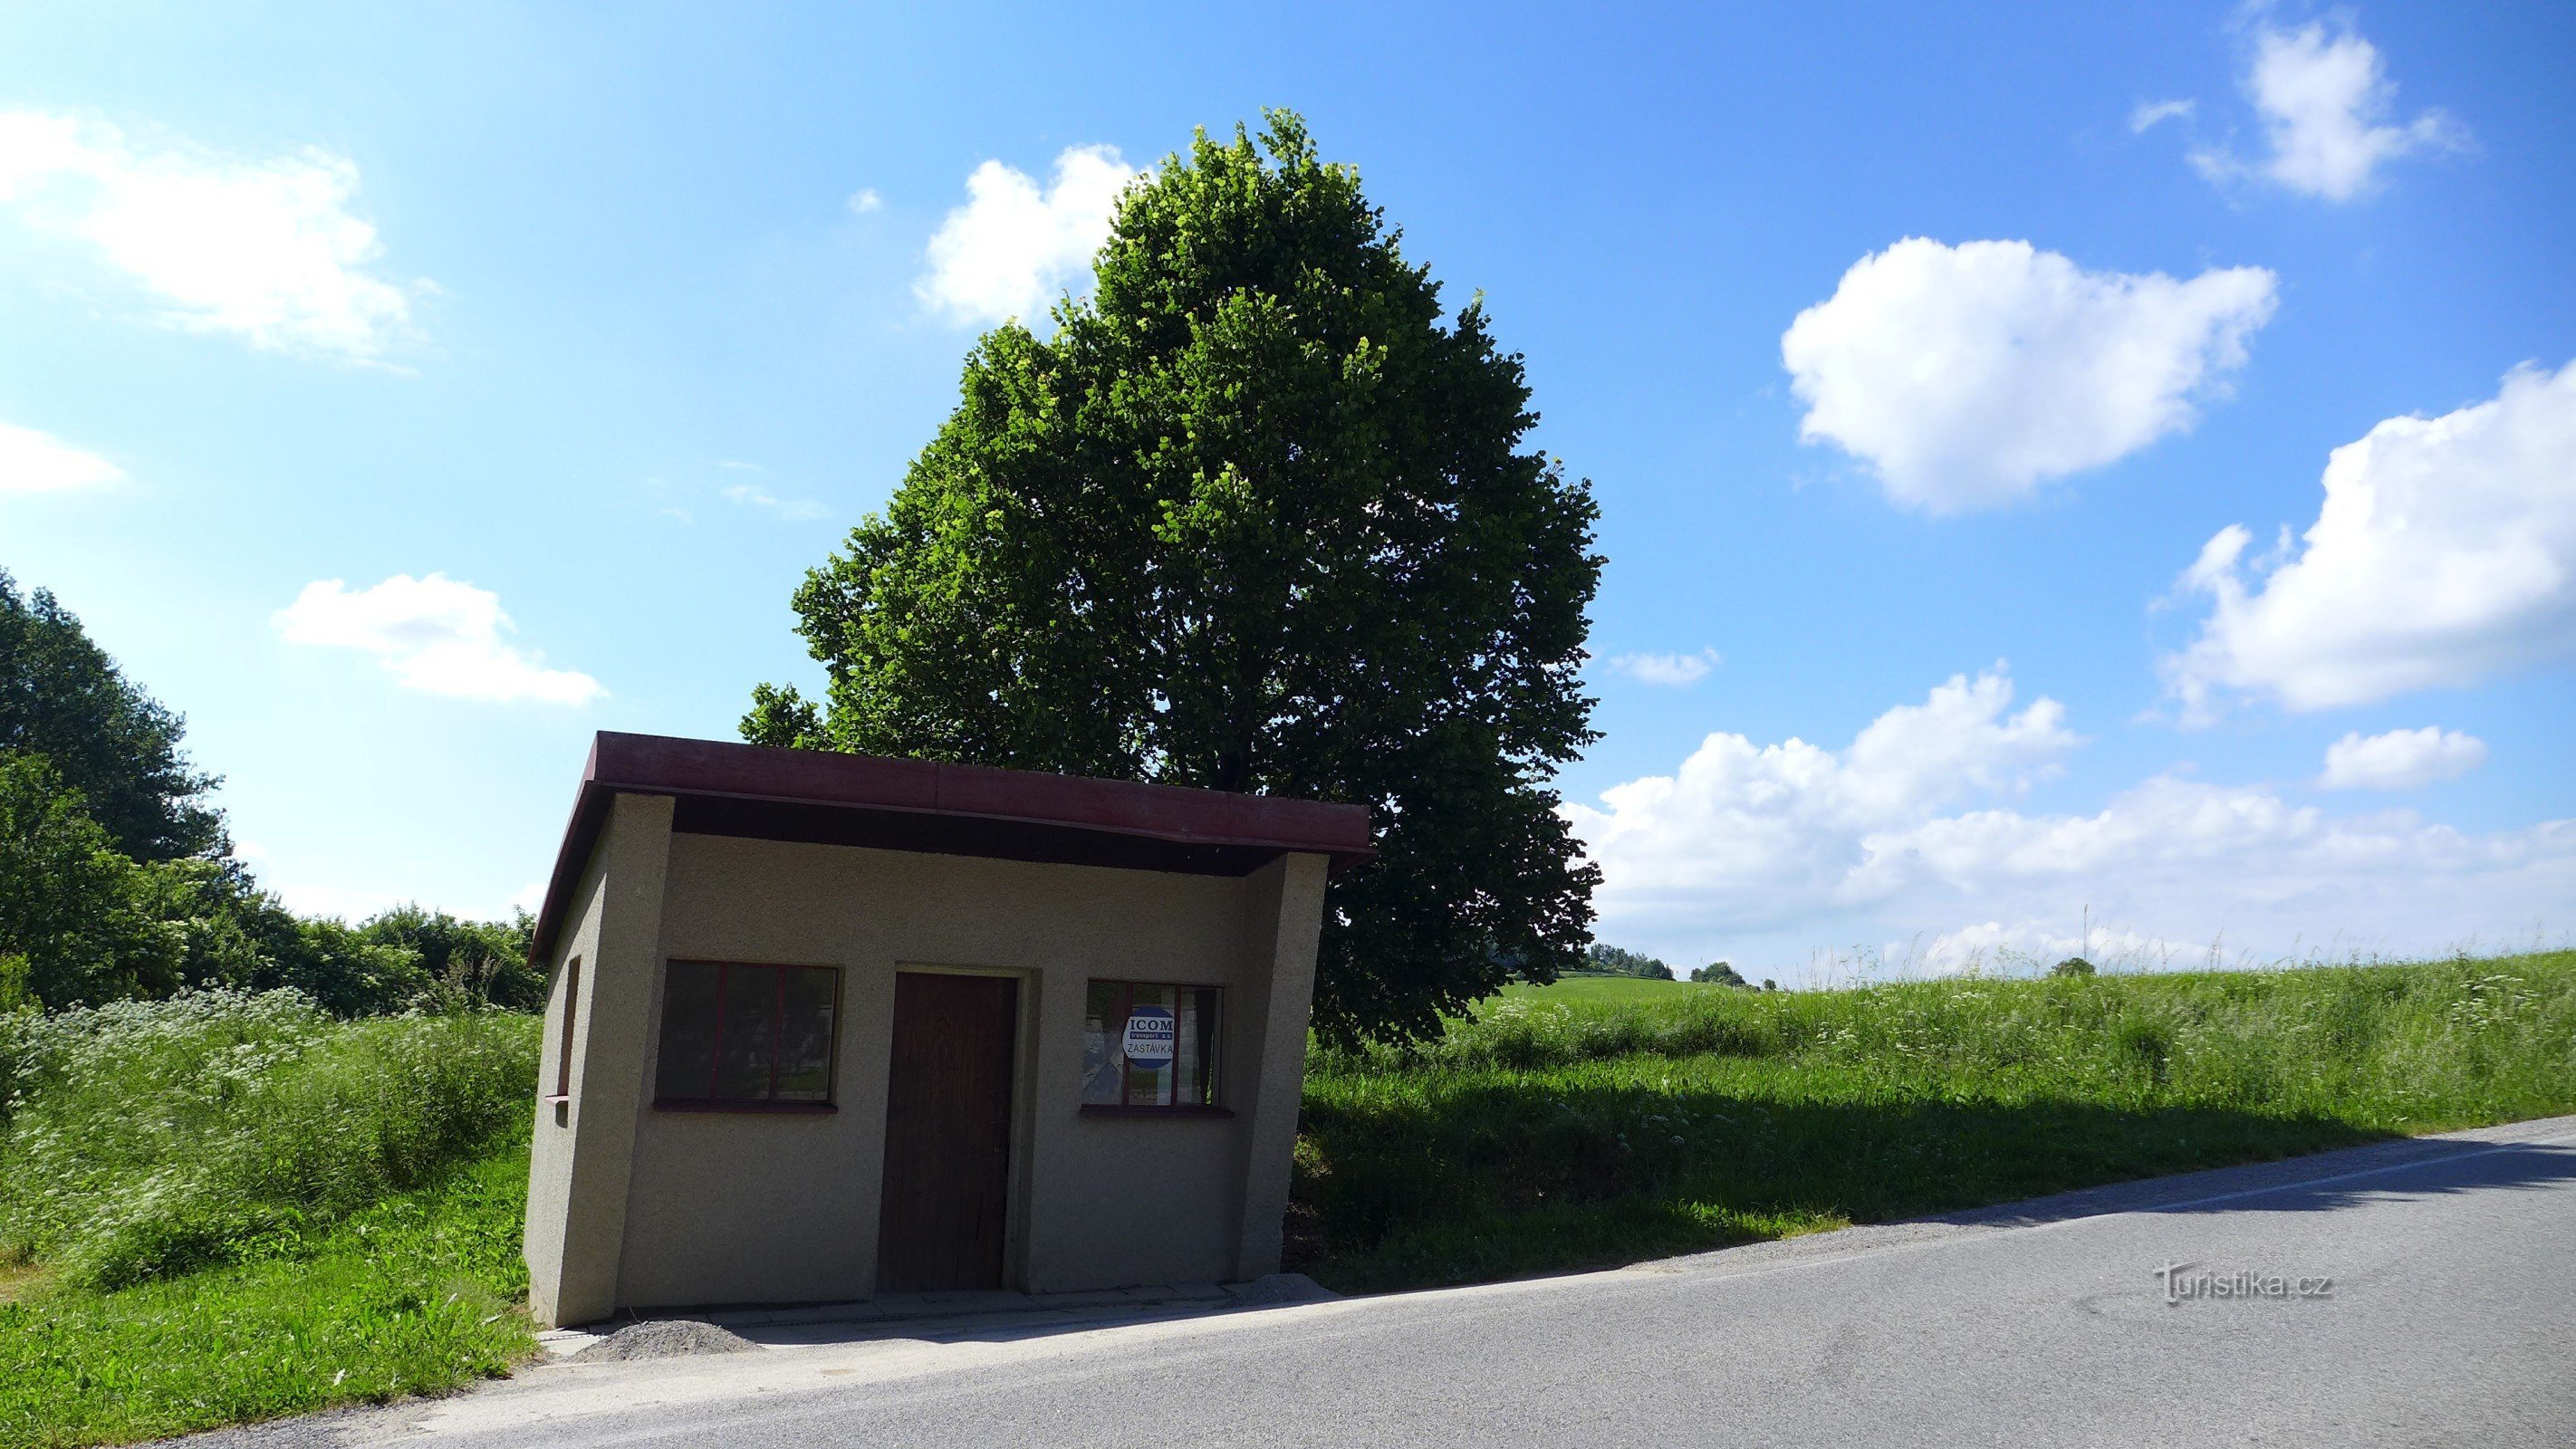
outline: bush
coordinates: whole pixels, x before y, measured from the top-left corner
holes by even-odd
[[[354,1211],[430,1182],[522,1121],[534,1089],[537,1021],[492,1011],[337,1021],[308,995],[279,990],[186,992],[161,1002],[127,1001],[40,1017],[22,1013],[0,1022],[0,1254],[45,1260],[69,1283],[105,1288],[215,1263],[295,1252]]]

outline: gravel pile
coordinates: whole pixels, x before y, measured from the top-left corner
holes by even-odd
[[[651,1320],[631,1324],[572,1355],[571,1362],[601,1362],[754,1351],[759,1346],[715,1324],[691,1320]]]

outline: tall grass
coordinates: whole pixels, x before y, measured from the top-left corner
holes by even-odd
[[[1546,989],[1503,997],[1425,1048],[1310,1055],[1292,1220],[1310,1264],[1337,1286],[1372,1289],[1498,1276],[1959,1207],[2108,1181],[2272,1157],[2401,1134],[2576,1110],[2576,952],[2496,960],[2018,981],[1956,979],[1793,994],[1682,986],[1593,1003]]]
[[[533,1088],[536,1021],[498,1012],[337,1021],[299,993],[215,991],[0,1021],[0,1258],[41,1260],[62,1283],[102,1290],[219,1263],[296,1253],[348,1216],[383,1198],[421,1187],[492,1145],[505,1126],[524,1118]]]
[[[101,1292],[42,1285],[17,1302],[0,1283],[0,1445],[38,1449],[127,1442],[312,1410],[326,1405],[440,1391],[509,1370],[533,1351],[519,1248],[528,1151],[524,1139],[457,1168],[432,1186],[388,1198],[355,1212],[298,1256],[241,1262]]]

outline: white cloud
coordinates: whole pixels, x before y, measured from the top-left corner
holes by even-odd
[[[121,469],[106,460],[65,443],[41,431],[0,423],[0,493],[62,490],[116,481],[126,477]]]
[[[2219,150],[2195,151],[2190,159],[2212,181],[2254,174],[2292,191],[2344,202],[2369,188],[2381,163],[2425,148],[2461,144],[2462,129],[2440,110],[2428,110],[2404,125],[2388,123],[2395,93],[2376,47],[2350,30],[2330,35],[2323,25],[2312,23],[2294,31],[2266,27],[2257,33],[2255,54],[2243,86],[2262,116],[2270,155],[2252,164]]]
[[[1070,147],[1056,158],[1052,185],[1042,193],[1035,179],[996,160],[985,161],[968,178],[969,203],[950,212],[927,248],[928,271],[915,286],[923,300],[952,319],[969,324],[1038,316],[1062,290],[1083,277],[1109,231],[1118,194],[1137,171],[1125,164],[1114,146]]]
[[[848,197],[845,204],[848,211],[856,216],[878,212],[883,206],[883,197],[873,188],[863,188]]]
[[[1993,674],[1945,683],[1923,704],[1890,709],[1841,751],[1793,740],[1761,747],[1736,734],[1711,734],[1673,775],[1630,780],[1564,812],[1605,876],[1597,896],[1604,936],[1699,959],[1722,955],[1758,975],[1827,943],[1928,941],[1918,965],[1957,961],[2009,945],[2034,951],[2080,944],[2116,956],[2203,949],[2216,938],[2263,955],[2334,949],[2436,951],[2474,935],[2522,932],[2576,899],[2576,820],[2473,836],[2399,810],[2341,817],[2283,800],[2275,791],[2160,774],[2119,792],[2093,814],[2026,813],[2009,799],[2053,771],[2078,742],[2048,699],[2013,714],[2009,681]],[[2107,934],[2078,935],[2086,915]]]
[[[820,518],[826,513],[824,506],[810,500],[783,500],[754,485],[745,484],[729,486],[721,490],[721,496],[737,504],[765,509],[786,518],[801,520]]]
[[[1642,683],[1656,686],[1687,687],[1706,677],[1723,660],[1715,650],[1705,648],[1695,653],[1640,653],[1612,656],[1605,661],[1609,667]]]
[[[317,148],[265,159],[236,158],[180,143],[142,150],[113,126],[35,111],[0,111],[0,205],[14,208],[34,231],[84,242],[160,299],[162,321],[187,330],[235,334],[257,347],[375,361],[412,335],[410,290],[371,271],[382,250],[374,227],[349,210],[360,176],[349,158]]]
[[[2318,785],[2330,789],[2406,789],[2455,778],[2483,765],[2489,752],[2484,742],[2474,736],[2430,726],[2415,730],[2397,730],[2367,737],[2352,731],[2328,747]]]
[[[409,689],[494,703],[526,699],[577,706],[603,696],[606,691],[586,673],[548,669],[504,640],[515,628],[494,593],[434,573],[420,579],[398,574],[369,589],[352,593],[340,579],[307,584],[295,602],[273,620],[289,643],[354,648],[370,652]]]
[[[2081,956],[2103,969],[2207,965],[2208,942],[2178,942],[2107,924],[2080,924],[2074,932],[2063,932],[2050,922],[2026,919],[2009,924],[1990,919],[1924,938],[1886,942],[1878,949],[1881,964],[1936,974],[2026,966],[2045,967],[2071,956]],[[2083,923],[2086,913],[2079,909],[2076,920]]]
[[[2220,687],[2265,694],[2296,711],[2368,703],[2425,687],[2464,685],[2534,663],[2576,657],[2576,362],[2553,375],[2524,366],[2505,376],[2497,397],[2432,419],[2410,416],[2383,420],[2361,440],[2333,450],[2323,475],[2324,501],[2300,548],[2273,567],[2241,558],[2252,534],[2233,524],[2211,539],[2179,584],[2214,601],[2197,641],[2161,664],[2189,719],[2207,721]]]
[[[2129,126],[2133,134],[2139,134],[2168,119],[2190,119],[2196,111],[2196,103],[2188,99],[2157,102],[2142,102],[2133,110],[2129,119]]]
[[[1782,338],[1782,356],[1805,412],[1801,439],[1828,440],[1872,464],[1891,500],[1939,514],[1995,506],[2027,496],[2048,480],[2111,462],[2195,421],[2194,401],[2246,358],[2246,340],[2275,309],[2275,276],[2254,266],[2212,270],[2190,279],[2081,270],[2071,259],[2018,241],[1969,242],[1956,247],[1910,237],[1853,265],[1830,299],[1802,311]]]
[[[1989,672],[1972,681],[1959,675],[1932,691],[1924,704],[1890,709],[1839,753],[1798,739],[1759,748],[1740,734],[1711,734],[1674,774],[1633,780],[1603,793],[1607,811],[1569,805],[1569,817],[1609,876],[1601,896],[1605,906],[1656,908],[1686,901],[1749,922],[1771,916],[1783,902],[1832,901],[1844,888],[1852,854],[1867,833],[1977,790],[2017,791],[2053,772],[2077,740],[2063,729],[2061,706],[2045,698],[2008,717],[2013,688],[2004,674]]]

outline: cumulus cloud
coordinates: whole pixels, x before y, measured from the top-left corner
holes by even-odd
[[[493,593],[434,572],[423,579],[398,574],[368,589],[352,592],[341,579],[312,582],[273,621],[288,643],[351,648],[371,653],[408,689],[492,703],[530,700],[576,706],[603,696],[606,690],[587,674],[544,668],[537,658],[506,642],[516,628]]]
[[[2260,29],[2244,88],[2263,119],[2269,155],[2251,163],[2216,149],[2193,152],[2192,162],[2214,181],[2254,175],[2295,192],[2345,202],[2368,189],[2382,163],[2422,149],[2460,144],[2463,132],[2440,110],[2428,110],[2404,125],[2390,123],[2395,91],[2376,46],[2349,30],[2333,33],[2313,22],[2296,30]]]
[[[1137,171],[1123,162],[1115,146],[1070,147],[1056,158],[1051,185],[1044,190],[1029,176],[996,160],[985,161],[967,178],[968,203],[950,212],[927,247],[928,270],[916,285],[917,294],[934,309],[960,323],[977,324],[1037,316],[1064,290],[1086,274],[1110,227],[1118,194]]]
[[[1932,691],[1924,703],[1889,709],[1840,752],[1798,740],[1758,747],[1741,734],[1710,734],[1674,775],[1636,779],[1603,792],[1604,811],[1573,804],[1567,814],[1606,874],[1603,903],[1650,911],[1684,905],[1747,920],[1775,921],[1785,903],[1831,901],[1846,889],[1852,850],[1872,831],[1976,791],[2017,791],[2053,773],[2077,740],[2063,728],[2063,708],[2045,697],[2012,715],[2009,677],[1990,671],[1973,680],[1958,675]]]
[[[14,210],[33,231],[83,243],[158,299],[160,320],[182,329],[238,336],[257,347],[364,361],[378,360],[412,334],[410,291],[372,270],[382,251],[375,228],[350,210],[360,177],[349,158],[315,147],[269,159],[229,156],[182,143],[143,148],[110,125],[36,111],[0,111],[0,206]]]
[[[0,493],[62,490],[116,481],[126,476],[116,465],[38,430],[0,423]]]
[[[2273,315],[2276,278],[2262,267],[2217,268],[2190,279],[2083,270],[2067,257],[2015,240],[1956,245],[1912,237],[1859,261],[1846,272],[1832,297],[1801,312],[1782,338],[1782,359],[1805,406],[1801,439],[1831,442],[1872,465],[1890,499],[1940,514],[1997,506],[2028,496],[2049,480],[2112,462],[2196,421],[2195,402],[2246,360],[2246,340]]]
[[[2044,920],[2024,919],[2009,924],[1991,919],[1930,936],[1885,942],[1878,951],[1881,964],[1942,974],[2023,964],[2049,966],[2070,956],[2081,956],[2100,967],[2129,968],[2208,964],[2210,942],[2176,942],[2122,926],[2081,924],[2071,933]]]
[[[2352,731],[2328,747],[2318,784],[2325,789],[2406,789],[2455,778],[2483,765],[2489,753],[2484,741],[2464,733],[2430,726],[2415,730],[2397,730],[2367,737]]]
[[[883,198],[874,188],[863,188],[847,197],[845,205],[848,211],[855,215],[864,215],[882,210]]]
[[[1613,656],[1605,661],[1611,669],[1648,685],[1675,687],[1687,687],[1706,677],[1722,660],[1715,650],[1705,648],[1695,653],[1638,653]]]
[[[1949,962],[2012,944],[2028,950],[2082,944],[2148,953],[2225,939],[2263,953],[2342,944],[2361,949],[2436,950],[2480,932],[2522,929],[2576,896],[2576,820],[2473,836],[2402,810],[2342,817],[2286,801],[2270,788],[2216,784],[2166,772],[2118,792],[2092,814],[2025,812],[2012,799],[2054,772],[2079,742],[2049,699],[2013,713],[2010,680],[1991,673],[1944,683],[1922,704],[1888,710],[1840,751],[1798,741],[1759,746],[1737,734],[1712,734],[1670,775],[1630,780],[1564,812],[1605,876],[1597,897],[1604,936],[1738,961],[1793,962],[1824,943],[1908,941]],[[2076,931],[2089,918],[2119,925],[2097,941]]]
[[[2533,663],[2576,657],[2576,362],[2554,374],[2524,366],[2506,376],[2496,397],[2435,418],[2393,417],[2331,454],[2323,475],[2324,498],[2317,520],[2278,562],[2245,559],[2252,533],[2233,524],[2212,538],[2179,582],[2184,592],[2206,594],[2213,606],[2194,643],[2161,661],[2170,688],[2195,723],[2213,717],[2222,688],[2264,695],[2296,711],[2368,703],[2425,687],[2464,685]]]
[[[2056,703],[2041,699],[2014,714],[2009,678],[1995,672],[1938,686],[1922,704],[1890,709],[1841,750],[1794,740],[1760,746],[1735,734],[1710,734],[1674,773],[1614,785],[1595,806],[1566,805],[1566,817],[1602,869],[1602,935],[1659,949],[1753,963],[1795,963],[1820,945],[1883,941],[1919,965],[1941,969],[2007,951],[2196,960],[2219,939],[2263,956],[2310,950],[2443,950],[2470,937],[2545,924],[2576,895],[2576,820],[2470,835],[2401,810],[2338,817],[2253,785],[2217,785],[2169,771],[2119,791],[2093,813],[2031,813],[2011,800],[2057,770],[2077,743]]]

